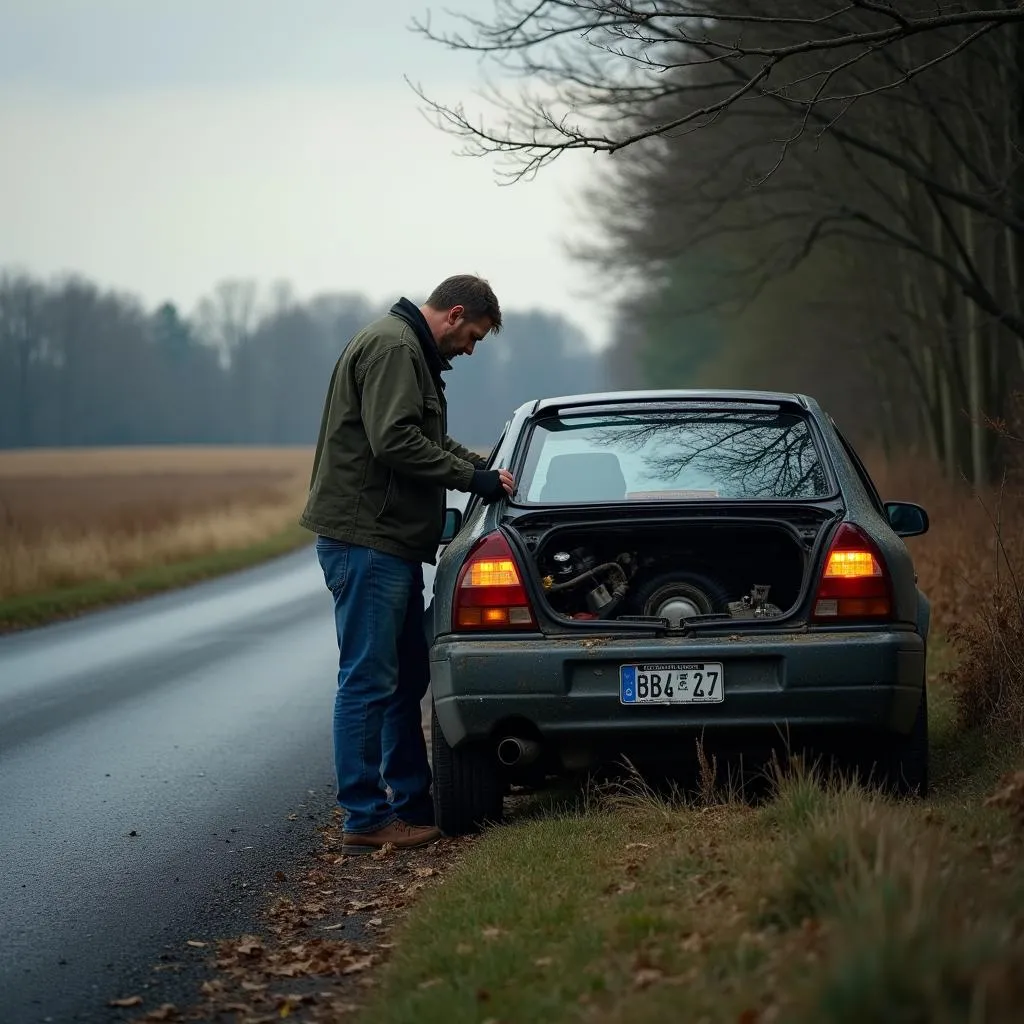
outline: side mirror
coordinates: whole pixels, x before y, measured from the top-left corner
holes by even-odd
[[[921,506],[907,502],[886,502],[885,508],[890,525],[896,534],[901,537],[919,536],[927,532],[930,524],[928,514]]]
[[[444,526],[440,543],[443,545],[450,543],[458,533],[461,528],[463,519],[463,514],[461,510],[457,508],[446,508]]]

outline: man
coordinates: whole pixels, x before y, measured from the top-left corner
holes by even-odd
[[[485,461],[447,436],[447,408],[441,374],[456,356],[469,355],[488,333],[501,330],[501,311],[489,284],[474,276],[455,276],[442,282],[421,307],[402,297],[385,316],[363,329],[350,341],[335,366],[322,416],[308,499],[299,523],[317,535],[317,556],[333,598],[340,659],[334,715],[334,744],[339,803],[346,815],[342,853],[367,853],[388,843],[402,849],[434,842],[441,834],[434,825],[430,772],[422,729],[420,704],[430,681],[424,624],[422,563],[434,563],[443,527],[446,489],[472,492],[491,502],[513,492],[513,479],[506,470],[483,470]]]

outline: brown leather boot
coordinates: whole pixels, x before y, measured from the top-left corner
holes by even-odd
[[[435,826],[413,826],[399,820],[395,821],[371,833],[343,833],[342,854],[346,855],[370,853],[381,848],[386,844],[390,844],[397,849],[406,849],[419,847],[431,844],[441,837],[441,830]]]

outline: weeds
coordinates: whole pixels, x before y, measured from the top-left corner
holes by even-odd
[[[822,793],[822,803],[806,817],[801,827],[790,833],[794,838],[781,859],[780,879],[762,917],[762,922],[788,928],[833,912],[842,904],[870,877],[888,877],[893,871],[894,860],[906,855],[908,823],[905,817],[853,786]]]
[[[634,770],[590,799],[587,811],[565,818],[515,819],[474,841],[444,888],[428,894],[397,938],[397,954],[362,1019],[379,1022],[585,1019],[603,1023],[653,1024],[664,1020],[804,1024],[852,1024],[863,1021],[936,1021],[960,1024],[1008,1024],[1018,1016],[1024,911],[1024,860],[1005,816],[977,800],[965,805],[959,790],[931,803],[895,801],[795,759],[773,769],[773,791],[759,809],[735,800],[728,791],[661,789]]]
[[[695,786],[688,786],[677,777],[658,777],[642,771],[625,757],[621,763],[621,773],[613,779],[601,781],[592,780],[587,788],[589,808],[594,811],[619,812],[637,812],[669,821],[675,818],[680,810],[736,806],[746,802],[748,794],[742,781],[734,777],[730,768],[723,781],[717,758],[714,754],[709,755],[702,740],[698,737],[695,741],[696,761]]]
[[[1004,479],[996,491],[979,495],[964,484],[945,480],[934,467],[920,461],[889,465],[876,474],[882,489],[891,490],[889,480],[900,480],[906,493],[929,509],[932,527],[926,536],[908,541],[920,576],[920,586],[932,603],[932,630],[948,637],[959,661],[949,677],[954,689],[957,720],[961,729],[990,731],[1024,746],[1024,490]]]

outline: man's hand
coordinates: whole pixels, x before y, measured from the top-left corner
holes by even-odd
[[[502,469],[500,470],[478,470],[474,472],[470,488],[471,492],[480,496],[489,504],[513,494],[515,487],[515,481],[509,471]]]

